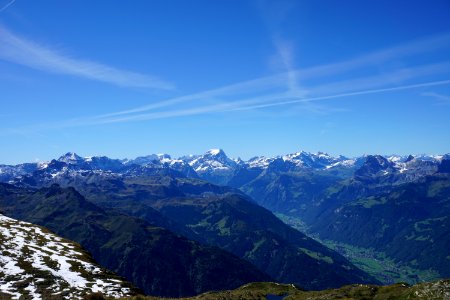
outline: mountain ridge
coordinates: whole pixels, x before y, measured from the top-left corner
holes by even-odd
[[[58,176],[58,171],[77,170],[89,170],[93,172],[126,173],[131,174],[163,172],[169,170],[180,173],[184,176],[204,179],[216,184],[237,186],[236,182],[242,185],[255,178],[266,170],[277,170],[288,171],[311,170],[334,172],[344,174],[354,171],[363,165],[366,160],[375,157],[381,157],[392,166],[389,171],[408,175],[425,164],[431,169],[437,169],[440,162],[448,158],[450,154],[436,155],[410,155],[406,156],[392,155],[366,155],[350,158],[341,155],[337,156],[332,156],[322,152],[312,153],[303,151],[271,157],[260,156],[251,158],[245,161],[240,159],[230,159],[222,149],[212,149],[201,155],[192,155],[173,158],[167,154],[153,154],[133,159],[114,159],[103,156],[94,156],[82,157],[73,152],[69,152],[51,161],[32,163],[26,163],[14,165],[0,165],[0,182],[12,182],[15,178],[28,175],[36,171],[55,169],[49,176]],[[243,183],[239,178],[246,178]]]
[[[272,232],[267,231],[267,224],[254,227],[256,217],[251,213],[259,211],[258,204],[273,212],[301,218],[312,229],[325,236],[321,229],[329,228],[333,216],[342,223],[352,227],[340,213],[347,212],[341,207],[363,203],[364,213],[375,213],[378,203],[385,201],[381,196],[409,184],[416,186],[428,178],[449,172],[450,155],[427,156],[369,155],[356,158],[336,157],[320,152],[315,154],[302,151],[272,158],[256,157],[246,161],[228,158],[223,150],[215,149],[204,154],[173,159],[168,155],[161,154],[139,157],[133,160],[116,160],[105,157],[82,157],[74,153],[68,153],[47,163],[39,163],[14,166],[0,166],[0,181],[6,181],[24,189],[33,190],[50,187],[55,183],[65,187],[73,186],[98,209],[112,210],[128,216],[145,220],[152,226],[159,226],[206,245],[219,247],[249,261],[272,277],[285,282],[293,282],[309,288],[324,287],[311,285],[303,279],[299,282],[292,276],[295,270],[278,265],[262,264],[267,253],[275,253],[276,261],[291,260],[301,257],[305,264],[297,266],[296,270],[307,269],[317,263],[324,266],[340,259],[324,250],[300,243],[295,245],[280,233],[290,231],[282,228]],[[431,266],[427,260],[417,256],[420,266]],[[402,200],[402,204],[407,210],[414,203]],[[370,220],[376,225],[383,218],[379,216]],[[274,217],[260,213],[275,225]],[[429,193],[439,193],[443,187],[438,186]],[[314,227],[315,220],[320,220],[322,228]],[[446,274],[447,264],[442,264],[442,274]],[[410,261],[419,253],[411,252]],[[393,245],[400,253],[406,250]],[[321,278],[321,285],[330,278]],[[340,285],[346,282],[335,279]],[[299,248],[301,253],[294,254]],[[389,210],[395,206],[386,206]],[[333,274],[323,271],[328,276]],[[376,232],[368,232],[369,236]],[[287,270],[292,273],[288,277]]]
[[[79,243],[103,266],[121,275],[148,294],[173,297],[193,295],[210,290],[236,287],[250,281],[270,280],[270,277],[260,271],[250,264],[229,253],[214,247],[207,247],[177,235],[164,228],[156,227],[141,219],[103,209],[88,201],[72,187],[64,188],[54,185],[36,190],[29,190],[2,183],[0,183],[0,208],[5,215],[44,226],[64,237]],[[221,280],[210,280],[218,274],[221,276]]]

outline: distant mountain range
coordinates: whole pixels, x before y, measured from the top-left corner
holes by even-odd
[[[264,171],[294,172],[303,171],[323,171],[330,174],[339,174],[344,177],[352,174],[368,160],[367,167],[359,172],[361,176],[378,174],[383,176],[401,178],[406,181],[425,175],[434,173],[442,161],[448,159],[450,155],[414,155],[403,156],[393,155],[389,156],[369,155],[353,158],[349,158],[342,156],[334,157],[323,152],[311,153],[301,151],[296,153],[273,157],[255,157],[245,161],[239,159],[230,159],[222,149],[212,149],[201,155],[193,155],[185,156],[175,159],[167,154],[154,154],[133,159],[113,159],[103,156],[83,157],[71,152],[49,162],[27,163],[15,165],[0,165],[0,181],[13,183],[18,177],[29,175],[36,171],[45,171],[48,176],[52,178],[70,173],[90,171],[94,172],[117,173],[130,176],[150,175],[160,172],[173,173],[178,172],[187,177],[200,178],[220,185],[241,186],[256,178]]]
[[[81,157],[74,153],[69,153],[48,162],[18,164],[0,166],[0,212],[10,217],[44,226],[63,237],[73,240],[89,251],[99,264],[124,277],[148,294],[164,296],[188,296],[212,290],[234,289],[247,282],[272,280],[294,284],[307,289],[335,288],[352,283],[378,283],[386,278],[370,270],[362,271],[346,258],[306,235],[382,252],[397,262],[435,274],[433,278],[450,277],[450,222],[450,155],[387,156],[370,155],[354,158],[334,157],[324,153],[299,152],[270,158],[256,157],[246,161],[228,158],[223,150],[213,149],[202,155],[191,155],[175,159],[163,154],[121,160],[104,157]],[[283,223],[273,213],[302,224],[301,232]],[[407,281],[416,282],[421,280],[418,276]]]

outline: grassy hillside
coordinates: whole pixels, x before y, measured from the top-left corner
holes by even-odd
[[[32,192],[0,183],[0,209],[7,215],[46,227],[63,237],[76,241],[89,251],[98,263],[124,277],[148,294],[177,297],[194,295],[210,290],[235,288],[247,282],[270,280],[270,277],[261,272],[249,263],[229,253],[214,247],[206,247],[175,234],[165,229],[152,226],[143,220],[102,209],[88,201],[72,188],[61,188],[55,185]]]
[[[354,200],[342,204],[332,205],[318,217],[316,221],[310,228],[311,232],[318,233],[321,238],[331,240],[366,248],[373,248],[400,262],[406,263],[418,269],[426,270],[431,269],[436,270],[444,278],[450,276],[450,242],[449,238],[450,230],[450,179],[448,174],[437,174],[432,176],[428,176],[417,182],[400,185],[389,192],[371,196],[352,195]],[[340,196],[326,199],[331,202]]]
[[[87,199],[104,208],[120,209],[122,213],[141,218],[156,225],[162,217],[167,221],[159,226],[165,227],[168,223],[170,230],[206,245],[218,247],[248,261],[277,281],[296,284],[308,289],[318,289],[333,288],[352,283],[380,283],[358,269],[342,256],[283,223],[268,210],[256,204],[253,200],[232,188],[218,186],[205,181],[189,178],[175,178],[167,176],[155,176],[132,178],[117,178],[113,180],[92,176],[90,180],[70,181]]]
[[[366,285],[349,285],[336,289],[320,291],[303,291],[292,285],[284,285],[273,283],[251,283],[234,290],[217,292],[209,292],[190,298],[182,298],[188,300],[267,300],[335,300],[339,299],[356,300],[405,300],[409,299],[426,300],[445,300],[450,299],[450,280],[441,280],[436,282],[422,283],[412,286],[401,283],[388,286]],[[157,300],[162,298],[137,296],[138,297],[124,298],[130,300]],[[103,299],[100,295],[96,295],[96,298],[92,297],[92,299]]]
[[[354,265],[363,270],[381,282],[386,285],[398,282],[405,282],[409,284],[415,284],[421,282],[437,280],[441,278],[440,274],[436,271],[431,269],[419,269],[411,265],[397,261],[391,257],[387,256],[385,252],[377,251],[372,248],[359,247],[341,242],[320,239],[317,234],[309,234],[308,227],[300,218],[292,217],[281,214],[276,215],[287,224],[295,228],[313,238],[342,255],[352,262]]]

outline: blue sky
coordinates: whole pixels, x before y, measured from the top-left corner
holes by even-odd
[[[9,164],[53,158],[71,150],[85,156],[100,155],[121,158],[157,153],[168,153],[174,156],[204,152],[211,148],[223,148],[229,156],[247,158],[257,155],[278,155],[302,150],[352,156],[374,153],[391,154],[450,153],[450,1],[429,1],[245,1],[241,0],[211,1],[158,0],[152,1],[50,1],[0,0],[0,162]]]

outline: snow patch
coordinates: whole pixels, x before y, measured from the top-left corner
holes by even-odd
[[[14,299],[18,299],[25,295],[29,298],[39,300],[43,299],[41,292],[37,287],[51,278],[52,283],[48,288],[54,296],[63,292],[67,295],[64,299],[82,299],[83,295],[100,292],[109,297],[122,297],[130,295],[130,289],[121,281],[109,276],[97,266],[86,260],[85,254],[81,252],[71,243],[51,233],[46,232],[41,228],[32,224],[15,220],[0,214],[0,269],[3,275],[0,279],[0,292],[10,295]],[[15,285],[20,282],[20,286]]]

